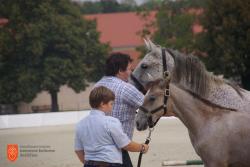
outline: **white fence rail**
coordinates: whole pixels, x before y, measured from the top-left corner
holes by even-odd
[[[33,127],[48,126],[59,125],[74,124],[84,117],[89,114],[89,110],[85,110],[87,111],[69,111],[65,112],[47,113],[39,113],[27,114],[7,115],[1,115],[0,118],[0,129],[13,128]]]
[[[61,125],[74,124],[78,122],[79,120],[83,118],[89,114],[90,110],[86,110],[82,111],[74,111],[46,113],[40,113],[26,114],[6,115],[0,115],[0,129],[15,128],[35,127],[48,126]],[[160,119],[178,119],[175,117],[163,117]]]

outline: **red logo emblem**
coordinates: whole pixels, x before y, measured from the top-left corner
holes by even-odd
[[[16,144],[8,144],[7,147],[7,156],[8,160],[13,161],[14,162],[18,157],[18,145]]]

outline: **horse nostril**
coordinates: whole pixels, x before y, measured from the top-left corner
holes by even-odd
[[[142,69],[146,69],[148,66],[146,64],[142,63],[141,66]]]
[[[156,97],[154,96],[150,96],[149,99],[151,101],[155,101]]]

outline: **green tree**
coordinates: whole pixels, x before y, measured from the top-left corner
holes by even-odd
[[[149,0],[147,1],[143,1],[145,2],[141,4],[138,8],[138,10],[142,11],[149,10],[149,11],[154,10],[158,11],[159,7],[160,9],[161,2],[156,0]]]
[[[209,54],[209,56],[205,59],[206,63],[210,70],[214,71],[217,73],[221,73],[230,78],[239,78],[244,88],[250,90],[250,24],[250,5],[249,1],[241,0],[233,1],[235,0],[207,0],[207,7],[204,14],[203,24],[206,31],[203,35],[203,41],[200,46],[201,50]]]
[[[120,6],[118,2],[115,0],[102,0],[100,1],[102,8],[102,13],[114,13],[118,11],[119,10],[119,6]]]
[[[66,84],[77,92],[85,89],[87,80],[95,80],[102,75],[102,67],[104,64],[104,57],[107,53],[107,46],[99,43],[99,34],[96,30],[96,24],[91,21],[84,20],[81,15],[78,7],[74,5],[68,0],[51,0],[37,1],[27,0],[23,1],[17,0],[7,1],[1,0],[0,7],[1,16],[9,20],[8,24],[0,28],[0,76],[0,104],[17,104],[22,101],[29,102],[34,98],[39,91],[44,90],[49,92],[51,96],[51,101],[52,111],[58,111],[57,95],[61,86]]]
[[[127,5],[132,6],[136,6],[137,4],[135,0],[121,0],[121,3]]]
[[[135,11],[136,9],[136,7],[128,4],[121,4],[119,3],[115,0],[102,0],[95,2],[87,1],[81,4],[80,5],[81,12],[84,14],[88,14],[105,13],[111,13],[124,12]]]
[[[102,13],[102,7],[100,2],[97,2],[87,1],[81,4],[80,5],[80,9],[82,14],[91,14]]]
[[[167,0],[163,2],[162,2],[161,6],[157,15],[157,20],[156,22],[157,30],[154,35],[154,40],[158,43],[164,46],[169,47],[180,50],[187,53],[193,52],[195,48],[196,44],[196,40],[192,30],[192,27],[195,21],[198,20],[198,16],[188,11],[191,8],[199,8],[196,6],[201,6],[200,4],[195,1],[171,1]]]

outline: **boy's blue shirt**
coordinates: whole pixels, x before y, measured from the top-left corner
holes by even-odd
[[[83,119],[76,125],[75,146],[76,151],[80,150],[84,150],[85,154],[85,160],[102,161],[112,163],[122,163],[122,156],[121,149],[130,143],[132,141],[128,137],[123,131],[120,121],[116,118],[109,116],[105,116],[105,113],[99,110],[93,109],[87,117]]]
[[[132,140],[135,124],[135,120],[136,110],[143,104],[144,96],[142,93],[137,90],[134,86],[129,83],[125,82],[117,77],[111,76],[104,76],[101,80],[96,83],[95,87],[102,86],[104,86],[110,89],[115,95],[115,101],[114,101],[112,113],[109,114],[114,117],[119,119],[122,124],[123,129],[130,139]]]

